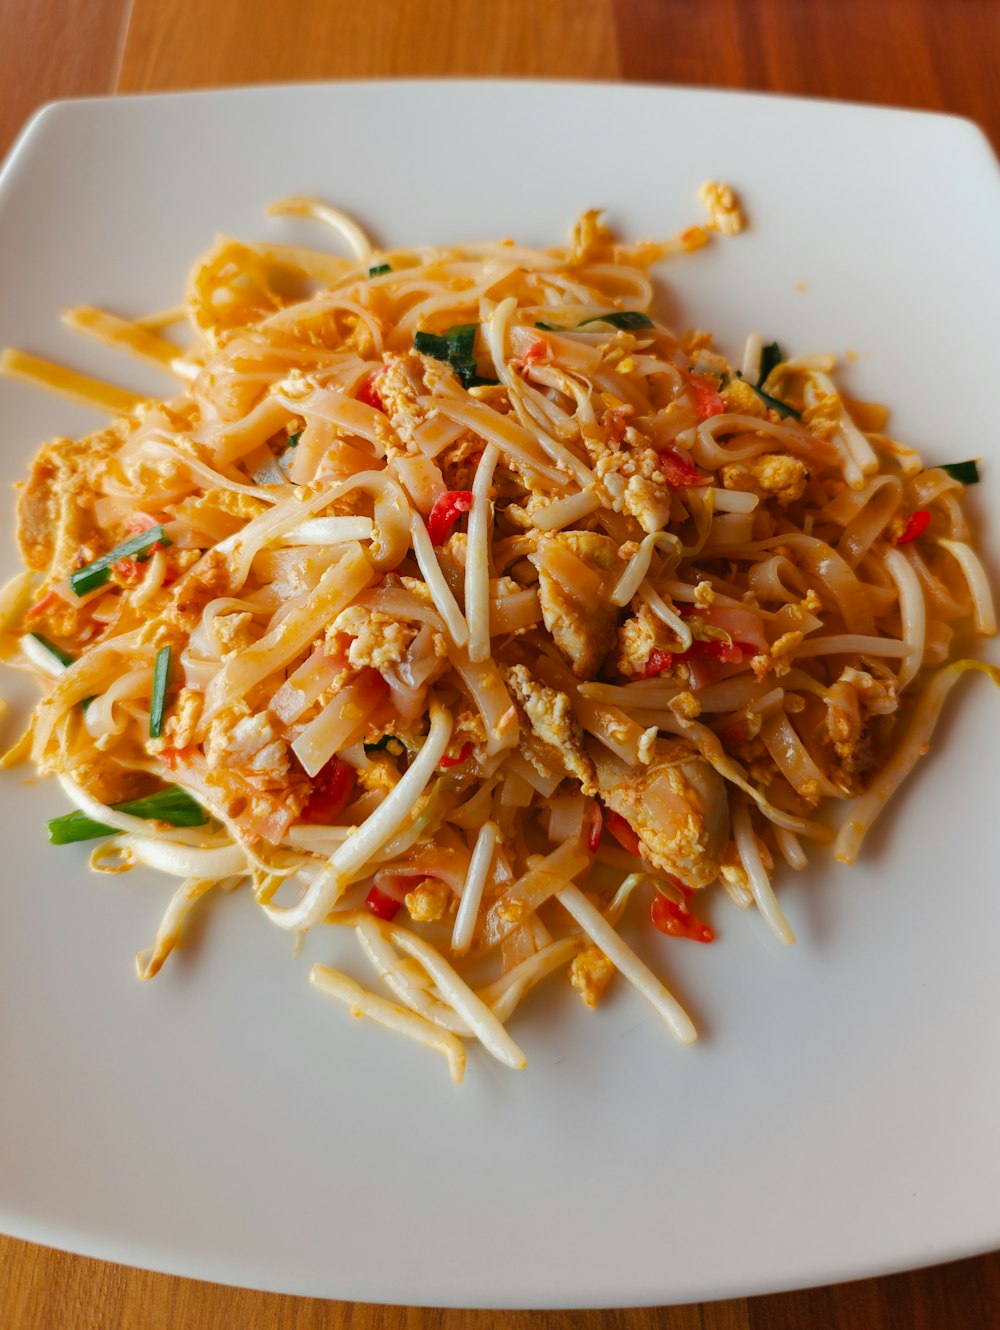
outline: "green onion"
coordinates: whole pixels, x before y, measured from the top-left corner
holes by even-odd
[[[752,384],[737,370],[737,377],[747,383],[765,404],[783,418],[791,417],[797,420],[801,420],[801,413],[781,400],[763,391],[761,386],[767,379],[775,367],[784,359],[778,342],[773,342],[762,347],[757,384]]]
[[[406,750],[402,742],[394,736],[385,734],[375,744],[364,744],[364,749],[366,753],[385,751],[394,756],[401,756]]]
[[[414,347],[416,351],[451,365],[465,388],[498,383],[496,379],[479,376],[474,347],[478,324],[455,325],[443,335],[417,331],[414,338]]]
[[[185,790],[171,785],[145,798],[112,804],[115,810],[140,818],[157,820],[181,827],[204,825],[208,820],[207,814]],[[67,844],[117,834],[115,829],[95,821],[78,810],[48,821],[49,842],[58,845]]]
[[[162,525],[157,525],[131,538],[82,568],[70,574],[70,586],[79,597],[107,583],[111,566],[120,559],[132,556],[147,555],[154,544],[168,545],[172,543],[165,533]]]
[[[763,402],[770,408],[774,410],[783,418],[791,417],[797,420],[801,420],[801,413],[781,400],[765,392],[757,386],[750,385]]]
[[[946,464],[937,464],[937,468],[945,472],[950,476],[966,486],[979,483],[980,477],[977,458],[961,462]]]
[[[303,432],[302,429],[288,436],[287,447],[292,448],[297,446]]]
[[[47,650],[66,668],[75,663],[76,657],[62,649],[45,636],[37,632],[31,632],[29,635],[37,641]]]
[[[595,322],[605,322],[621,330],[640,329],[647,329],[655,327],[653,321],[648,315],[639,311],[613,311],[585,319],[573,327],[580,328]],[[537,322],[535,326],[541,330],[552,331],[568,331],[573,329],[541,322]]]
[[[778,342],[772,342],[762,348],[760,362],[760,366],[757,383],[758,388],[764,383],[774,368],[783,361],[783,356]]]
[[[171,656],[171,647],[167,645],[160,649],[157,654],[154,667],[149,725],[150,738],[159,738],[162,732]]]
[[[383,263],[369,267],[368,272],[368,277],[372,278],[392,271],[391,265],[387,263]]]

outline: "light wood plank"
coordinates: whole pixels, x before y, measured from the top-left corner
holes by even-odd
[[[489,7],[478,0],[430,0],[426,3],[371,0],[363,4],[332,4],[327,0],[258,0],[252,7],[240,0],[136,0],[118,86],[123,92],[324,78],[397,76],[518,75],[528,77],[614,78],[618,73],[616,35],[611,0],[510,0]]]
[[[113,92],[129,0],[0,0],[0,159],[4,155],[27,118],[42,104],[56,98]]]

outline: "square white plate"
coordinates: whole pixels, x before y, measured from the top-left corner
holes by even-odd
[[[473,1054],[464,1086],[452,1088],[440,1060],[347,1015],[306,987],[310,961],[333,959],[367,980],[364,964],[338,936],[312,936],[299,958],[242,893],[218,901],[154,984],[137,983],[131,958],[151,940],[169,887],[151,877],[93,878],[85,847],[48,847],[44,819],[65,809],[58,790],[14,770],[0,780],[0,1227],[18,1236],[114,1260],[234,1284],[348,1299],[461,1306],[585,1306],[697,1300],[833,1281],[967,1254],[1000,1244],[1000,1003],[997,774],[1000,701],[981,679],[962,686],[928,760],[880,824],[852,872],[822,860],[778,886],[800,944],[788,952],[719,895],[707,909],[720,941],[709,949],[640,932],[640,945],[695,1017],[702,1040],[680,1049],[624,984],[591,1014],[560,984],[524,1007],[513,1025],[530,1065],[517,1075]],[[33,121],[0,178],[0,340],[153,391],[168,385],[59,327],[58,310],[85,302],[136,315],[176,303],[189,264],[219,231],[256,239],[327,238],[307,223],[263,220],[267,202],[291,193],[320,193],[355,215],[387,245],[511,237],[535,244],[561,243],[579,210],[600,205],[625,236],[664,236],[700,217],[695,190],[708,177],[732,181],[753,220],[750,232],[662,268],[662,311],[673,325],[712,328],[731,355],[754,328],[793,352],[852,352],[844,377],[852,394],[893,404],[893,430],[934,461],[986,456],[973,508],[985,518],[1000,511],[995,397],[1000,324],[1000,192],[996,164],[980,132],[958,119],[853,106],[671,89],[560,84],[395,82],[286,87],[54,105]],[[0,382],[3,483],[17,479],[42,437],[97,427],[91,412]],[[11,505],[1,508],[3,560],[14,570]]]

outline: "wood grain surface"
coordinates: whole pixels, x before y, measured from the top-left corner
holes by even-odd
[[[506,0],[495,6],[476,0],[74,0],[0,0],[0,154],[33,109],[54,97],[339,77],[477,75],[626,79],[783,92],[943,110],[975,118],[1000,146],[1000,3],[996,0]],[[94,1261],[0,1237],[0,1326],[5,1330],[418,1330],[765,1330],[836,1327],[840,1330],[991,1330],[1000,1324],[1000,1253],[906,1274],[807,1291],[675,1308],[564,1313],[443,1311],[328,1302],[235,1290]]]

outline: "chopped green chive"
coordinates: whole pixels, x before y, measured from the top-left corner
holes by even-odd
[[[414,338],[414,350],[451,365],[465,388],[498,383],[496,379],[483,377],[478,374],[474,347],[478,324],[455,325],[443,335],[417,331]]]
[[[76,657],[62,649],[45,636],[37,632],[32,632],[28,634],[38,642],[56,658],[65,668],[75,663]]]
[[[172,543],[165,533],[162,525],[157,525],[131,538],[82,568],[70,574],[70,586],[79,597],[103,585],[109,580],[111,566],[120,559],[133,556],[147,556],[155,543],[165,546]]]
[[[28,634],[37,641],[58,660],[60,664],[66,668],[75,663],[77,658],[70,653],[65,651],[39,632],[32,632]],[[82,699],[79,704],[84,714],[97,695],[92,695]]]
[[[184,790],[171,785],[145,798],[110,805],[115,810],[141,818],[158,820],[174,826],[201,826],[208,821],[207,815],[197,802]],[[57,846],[116,834],[115,829],[95,821],[78,810],[48,821],[49,841]]]
[[[621,330],[642,329],[649,329],[654,327],[654,322],[648,315],[639,311],[611,311],[584,320],[569,328],[538,321],[535,326],[541,330],[552,331],[568,331],[574,328],[581,328],[596,322],[605,322]]]
[[[392,271],[391,265],[387,263],[383,263],[369,267],[368,272],[368,277],[371,278],[385,274]]]
[[[950,476],[966,486],[979,483],[980,477],[977,458],[961,462],[946,464],[937,464],[937,468],[945,472]]]
[[[292,448],[297,446],[302,435],[303,431],[301,430],[288,435],[287,447]]]
[[[171,656],[171,648],[168,644],[159,650],[156,657],[154,668],[149,726],[150,738],[159,738],[162,732]]]
[[[385,734],[376,743],[363,745],[366,753],[385,751],[394,756],[400,756],[406,751],[405,746],[396,736]]]

